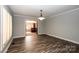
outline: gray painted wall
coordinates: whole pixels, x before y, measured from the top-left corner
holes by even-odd
[[[37,20],[39,21],[38,24],[38,34],[41,35],[39,34],[44,34],[44,26],[45,28],[44,24],[44,20],[40,21],[42,20]]]
[[[65,12],[61,14],[56,16],[52,16],[45,20],[47,21],[44,21],[45,25],[44,31],[45,29],[45,34],[52,35],[50,36],[55,36],[59,38],[61,38],[66,40],[71,41],[75,43],[78,43],[79,45],[79,9],[75,9],[75,10],[67,12]]]
[[[38,34],[41,34],[42,32],[42,24],[41,26],[42,22],[40,21],[35,17],[26,16],[18,15],[14,15],[13,22],[13,36],[14,38],[18,37],[22,37],[25,36],[25,21],[29,20],[33,20],[38,22]]]
[[[24,26],[25,28],[24,23],[26,20],[33,20],[38,21],[38,34],[47,34],[53,36],[54,36],[65,39],[71,41],[78,43],[79,43],[79,39],[78,41],[79,37],[78,34],[79,36],[79,30],[78,32],[79,28],[78,24],[79,22],[79,9],[76,9],[76,10],[65,12],[61,14],[55,16],[51,16],[48,18],[42,21],[39,20],[35,17],[24,16],[18,15],[19,16],[14,16],[13,23],[13,37],[18,37],[25,36],[25,31]]]

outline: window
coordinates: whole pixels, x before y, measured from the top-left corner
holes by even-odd
[[[1,11],[2,13],[1,17],[2,17],[1,21],[2,19],[2,48],[4,48],[9,41],[12,35],[12,17],[10,13],[9,13],[3,6]]]

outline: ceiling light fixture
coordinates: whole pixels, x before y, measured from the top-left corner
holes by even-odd
[[[40,10],[40,17],[37,19],[41,20],[44,20],[45,19],[42,14],[42,10]]]

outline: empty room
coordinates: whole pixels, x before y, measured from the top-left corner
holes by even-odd
[[[0,52],[3,53],[79,53],[79,5],[0,5]]]

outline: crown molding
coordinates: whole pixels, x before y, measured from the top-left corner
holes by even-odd
[[[70,13],[74,11],[79,10],[79,8],[76,8],[74,9],[63,12],[59,13],[55,15],[50,16],[47,18],[51,17],[54,17],[59,16],[65,14]]]

